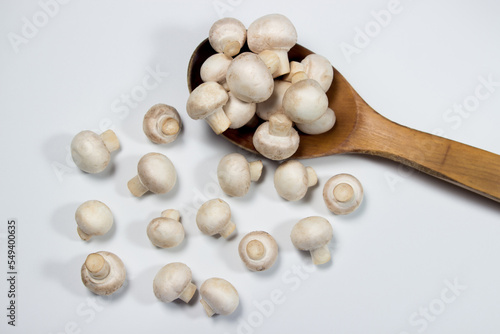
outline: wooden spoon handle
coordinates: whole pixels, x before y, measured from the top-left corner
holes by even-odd
[[[489,198],[500,202],[500,155],[437,136],[409,128],[390,121],[374,111],[370,107],[370,111],[365,109],[359,116],[358,122],[359,130],[353,138],[349,140],[354,152],[376,155],[400,162],[411,167]]]

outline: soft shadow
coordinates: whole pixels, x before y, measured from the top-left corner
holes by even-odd
[[[73,256],[69,261],[64,262],[51,259],[42,264],[42,274],[54,281],[58,281],[60,285],[72,295],[84,298],[90,293],[93,295],[83,284],[81,278],[81,270],[82,266],[85,261],[85,255]]]
[[[77,224],[75,220],[75,213],[77,209],[82,203],[73,202],[64,205],[55,210],[52,216],[51,220],[51,224],[54,230],[59,234],[72,240],[81,240],[77,232]]]

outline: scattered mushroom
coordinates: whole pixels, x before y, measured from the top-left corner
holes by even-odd
[[[209,32],[209,43],[216,52],[223,53],[230,57],[237,55],[240,51],[241,47],[245,44],[247,31],[244,25],[238,19],[227,17],[229,18],[223,18],[215,22],[212,26]]]
[[[177,137],[181,128],[181,121],[178,112],[174,107],[164,104],[156,104],[149,109],[145,115],[143,121],[143,130],[146,135],[153,143],[162,144],[173,142]]]
[[[310,251],[314,265],[319,265],[328,262],[331,258],[330,252],[327,245],[333,236],[333,232],[331,224],[324,218],[317,216],[311,216],[313,217],[308,217],[301,220],[296,224],[294,226],[291,232],[291,241],[297,249],[305,251]]]
[[[239,99],[246,102],[260,103],[268,99],[273,92],[274,84],[273,78],[267,66],[259,56],[250,52],[244,52],[233,59],[233,60],[227,71],[226,80],[230,91]]]
[[[89,290],[98,295],[110,295],[119,289],[123,284],[126,278],[126,271],[123,263],[120,258],[111,252],[103,251],[99,251],[99,252],[88,255],[85,262],[82,266],[81,271],[81,278],[83,283]]]
[[[169,192],[175,185],[177,177],[175,168],[171,161],[164,155],[159,153],[148,153],[141,158],[138,164],[138,174],[129,181],[127,185],[131,193],[135,196],[140,197],[148,191],[150,191],[156,194],[161,194]]]
[[[274,238],[266,232],[260,231],[254,231],[243,237],[239,244],[239,248],[238,248],[240,257],[248,269],[252,271],[263,271],[269,269],[276,261],[278,253],[278,246]]]
[[[349,174],[339,174],[329,179],[326,183],[323,190],[323,196],[325,203],[330,211],[336,214],[341,215],[349,214],[358,208],[362,201],[363,197],[363,189],[361,184],[357,178]]]
[[[233,129],[237,129],[242,127],[248,123],[252,119],[255,114],[256,110],[256,103],[248,103],[240,100],[231,92],[228,93],[229,98],[223,109],[225,113],[231,124],[229,128]]]
[[[223,110],[223,106],[227,103],[229,97],[225,89],[219,84],[215,82],[205,82],[200,85],[191,92],[187,102],[186,109],[189,116],[193,119],[205,119],[217,135],[225,131],[230,126],[230,122]]]
[[[276,170],[274,177],[274,185],[276,190],[281,197],[289,201],[296,201],[302,199],[307,192],[308,188],[314,186],[318,181],[316,173],[312,167],[304,167],[303,164],[296,160],[290,160],[280,165]]]
[[[317,81],[310,79],[301,80],[291,85],[289,89],[285,93],[283,99],[283,106],[284,112],[294,123],[312,123],[321,117],[326,111],[328,107],[328,99],[325,93]]]
[[[300,138],[296,130],[292,127],[292,123],[288,117],[283,114],[275,114],[270,117],[269,122],[265,122],[260,125],[255,132],[253,138],[253,145],[258,152],[264,156],[272,160],[283,160],[288,158],[296,152],[299,146]]]
[[[288,51],[297,43],[297,32],[291,21],[286,17],[280,14],[271,14],[259,18],[250,25],[247,32],[247,41],[249,49],[255,53],[259,53],[265,50],[271,50],[278,56],[280,65],[275,75],[276,76],[280,76],[289,72],[290,70],[288,56]]]
[[[103,235],[109,231],[113,224],[113,216],[108,206],[97,200],[89,200],[80,205],[77,209],[75,215],[75,219],[77,223],[77,232],[81,239],[87,241],[93,236]]]
[[[169,303],[179,298],[187,304],[192,298],[197,289],[196,285],[192,283],[192,273],[189,267],[183,263],[176,262],[165,265],[160,271],[156,275],[153,282],[153,290],[156,297],[162,302]]]
[[[102,172],[108,165],[110,161],[110,153],[119,149],[120,144],[116,135],[112,130],[108,130],[99,135],[91,131],[86,130],[77,134],[73,139],[71,143],[71,152],[72,158],[78,168],[85,172],[92,174]]]
[[[237,291],[231,283],[221,278],[209,278],[201,285],[200,290],[201,299],[200,301],[209,317],[213,316],[215,314],[228,315],[234,312],[239,304],[239,296]]]
[[[262,161],[254,161],[249,163],[243,155],[236,153],[225,155],[219,162],[217,170],[217,175],[220,186],[225,193],[230,196],[239,197],[246,195],[250,187],[251,181],[255,182],[259,180],[262,173],[263,166]]]
[[[315,135],[319,134],[324,133],[332,129],[335,124],[336,120],[336,116],[333,110],[329,108],[327,108],[326,112],[317,120],[307,124],[301,124],[297,123],[296,125],[299,130],[306,134]]]
[[[220,199],[213,199],[204,203],[197,212],[196,221],[198,227],[203,234],[212,235],[219,234],[225,238],[228,238],[234,231],[236,226],[231,220],[231,213],[229,205],[224,201]]]
[[[321,55],[315,54],[310,54],[303,59],[301,63],[304,67],[303,71],[306,73],[309,78],[315,80],[319,83],[322,88],[324,92],[328,91],[332,83],[334,75],[333,68],[329,60]]]
[[[281,80],[274,80],[274,87],[273,92],[269,99],[256,105],[256,113],[258,117],[266,121],[269,120],[270,116],[277,113],[283,113],[282,103],[284,94],[291,85],[292,83]]]
[[[226,77],[227,70],[232,61],[232,58],[222,53],[218,53],[209,57],[202,65],[200,69],[200,76],[204,82],[212,81],[216,82],[220,84],[227,90]]]
[[[184,239],[185,234],[184,229],[180,221],[180,214],[178,210],[170,209],[162,212],[160,217],[154,219],[148,224],[147,231],[148,238],[149,238],[153,245],[162,248],[170,248],[179,245]]]

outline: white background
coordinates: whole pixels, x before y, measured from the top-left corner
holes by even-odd
[[[500,154],[500,86],[471,113],[460,115],[446,110],[474,95],[481,77],[500,81],[499,3],[493,0],[447,1],[401,0],[398,12],[383,29],[373,32],[370,43],[348,58],[341,50],[342,43],[354,44],[355,28],[363,29],[374,19],[371,13],[387,8],[389,0],[281,1],[220,0],[216,1],[117,1],[94,2],[75,0],[60,6],[57,13],[44,22],[38,1],[3,0],[0,6],[0,128],[1,161],[0,166],[1,237],[0,246],[0,329],[1,333],[135,333],[139,332],[272,333],[332,332],[337,333],[499,333],[500,229],[499,204],[381,158],[347,155],[303,161],[316,169],[320,182],[303,200],[292,204],[281,199],[273,189],[273,174],[277,164],[266,160],[263,180],[253,186],[245,198],[230,198],[220,192],[214,177],[219,158],[238,149],[212,133],[205,122],[190,120],[185,112],[187,63],[194,48],[205,38],[212,23],[222,16],[234,16],[247,25],[264,14],[279,12],[289,17],[298,29],[299,43],[327,57],[371,106],[391,120],[427,132],[439,132],[449,138]],[[182,261],[192,268],[194,282],[199,286],[205,279],[215,276],[226,278],[239,290],[241,304],[232,316],[207,318],[196,294],[192,304],[162,304],[153,296],[152,279],[161,266],[174,261]],[[111,166],[100,175],[86,175],[72,165],[67,151],[73,135],[84,129],[104,130],[111,125],[123,147],[113,155]],[[128,270],[128,285],[111,298],[94,297],[80,282],[80,267],[88,253],[106,249],[120,255]],[[178,170],[178,182],[172,193],[134,198],[125,185],[134,175],[139,157],[151,151],[165,153]],[[332,263],[314,269],[307,254],[295,250],[288,237],[294,222],[309,215],[325,216],[333,224]],[[328,212],[322,200],[322,187],[328,178],[343,171],[357,176],[365,188],[365,200],[358,212],[341,218]],[[237,255],[237,245],[244,233],[262,229],[274,235],[280,247],[279,260],[270,271],[259,273],[248,272]],[[179,139],[169,146],[153,145],[142,133],[142,117],[149,107],[160,102],[176,106],[185,124]],[[204,199],[220,197],[230,203],[238,235],[230,241],[203,236],[197,228],[193,217]],[[113,210],[115,226],[109,235],[84,242],[77,236],[74,213],[79,204],[90,199],[102,200]],[[168,207],[181,210],[187,239],[176,249],[155,249],[146,237],[146,225]],[[18,219],[18,315],[16,329],[6,325],[6,219]],[[164,72],[157,86],[127,108],[122,99],[139,89],[149,69]],[[22,38],[23,18],[33,22],[33,15],[43,26],[16,47],[9,41],[15,33]],[[281,291],[280,304],[269,305],[271,297]],[[446,288],[455,282],[461,286],[456,293]],[[263,312],[255,304],[267,306]]]

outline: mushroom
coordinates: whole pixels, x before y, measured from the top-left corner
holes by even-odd
[[[81,271],[81,278],[83,283],[89,290],[98,295],[111,295],[121,287],[126,279],[126,271],[123,263],[120,258],[111,252],[103,251],[99,251],[99,252],[88,255],[85,262],[82,266]]]
[[[161,194],[169,192],[175,185],[177,177],[175,168],[171,161],[164,155],[160,153],[148,153],[141,158],[138,164],[138,174],[128,182],[127,187],[134,196],[140,197],[148,191],[150,191],[156,194]]]
[[[239,296],[237,291],[231,283],[221,278],[209,278],[201,285],[200,290],[201,299],[200,301],[209,317],[213,316],[214,314],[229,315],[235,311],[239,304]]]
[[[231,213],[229,205],[224,201],[220,199],[213,199],[204,203],[197,212],[196,221],[198,227],[203,234],[212,235],[219,234],[225,238],[228,238],[234,231],[236,226],[231,220]]]
[[[229,128],[233,129],[237,129],[242,127],[248,123],[252,119],[255,114],[256,110],[256,103],[248,103],[240,100],[231,92],[228,93],[229,98],[223,109],[231,124]]]
[[[89,200],[80,205],[75,212],[75,218],[77,225],[77,232],[81,239],[87,241],[93,236],[103,235],[109,231],[113,224],[113,216],[108,206],[97,200]]]
[[[331,224],[324,218],[317,216],[313,216],[302,219],[294,225],[290,235],[292,243],[297,249],[305,251],[310,251],[314,264],[319,265],[328,262],[331,258],[330,252],[327,245],[333,236],[333,232]]]
[[[252,271],[263,271],[269,269],[275,263],[278,253],[278,246],[274,238],[266,232],[260,231],[254,231],[243,237],[239,244],[239,248],[238,248],[240,257],[248,269]]]
[[[108,130],[99,135],[91,131],[86,130],[77,134],[73,139],[71,143],[71,152],[72,158],[78,168],[85,172],[94,174],[103,171],[109,163],[110,159],[110,153],[119,149],[120,144],[116,135],[112,130]]]
[[[283,113],[282,103],[284,94],[291,85],[292,83],[281,80],[274,80],[274,87],[273,92],[269,99],[256,105],[256,113],[261,119],[265,120],[269,120],[270,116],[277,113]]]
[[[283,99],[283,106],[284,112],[294,123],[311,123],[319,119],[326,111],[328,107],[328,99],[325,93],[317,81],[310,79],[305,79],[292,84],[289,89],[285,93]]]
[[[333,67],[327,58],[317,54],[310,54],[303,59],[301,63],[304,69],[303,70],[309,78],[317,81],[325,93],[329,89],[332,83],[334,75]]]
[[[290,70],[288,56],[288,51],[297,43],[297,32],[291,21],[286,17],[280,14],[271,14],[259,18],[250,25],[247,32],[247,41],[249,49],[255,53],[259,53],[265,50],[272,50],[278,56],[280,65],[276,73],[276,76],[280,76],[289,72]]]
[[[232,58],[222,53],[218,53],[209,57],[202,65],[200,69],[200,76],[204,82],[212,81],[216,82],[220,84],[227,90],[225,86],[227,86],[226,81],[226,76],[227,70],[232,61]]]
[[[263,166],[262,161],[254,161],[249,163],[243,155],[238,153],[234,153],[224,156],[219,163],[217,169],[217,175],[219,183],[223,191],[229,196],[240,197],[246,195],[250,187],[251,181],[255,182],[259,180],[262,173]]]
[[[274,84],[273,78],[267,66],[259,56],[250,52],[244,52],[233,59],[233,60],[227,71],[226,80],[230,91],[240,100],[251,103],[258,103],[267,100],[273,92]]]
[[[246,28],[240,21],[234,18],[226,17],[228,18],[223,18],[215,22],[210,29],[209,34],[209,43],[216,52],[223,53],[230,57],[237,55],[244,44],[246,39]]]
[[[294,154],[298,148],[300,139],[296,130],[292,127],[292,123],[288,117],[283,114],[275,114],[270,117],[269,122],[265,122],[260,125],[255,132],[253,138],[253,145],[258,152],[264,156],[272,160],[283,160],[288,158]]]
[[[306,134],[315,135],[319,134],[324,133],[332,129],[335,124],[336,120],[335,114],[333,110],[328,107],[326,111],[319,119],[311,123],[305,124],[301,124],[297,123],[296,125],[299,130]]]
[[[173,142],[177,137],[181,128],[181,121],[178,112],[174,107],[164,104],[156,104],[149,109],[145,115],[143,121],[143,130],[146,135],[153,143],[162,144]]]
[[[303,164],[296,160],[290,160],[280,165],[276,170],[274,177],[274,185],[276,190],[281,197],[289,201],[296,201],[302,199],[307,192],[308,188],[314,186],[318,181],[316,173],[312,167],[304,167]]]
[[[217,135],[225,131],[230,125],[230,121],[227,117],[222,108],[227,102],[229,97],[225,89],[219,84],[215,82],[205,82],[200,85],[191,92],[187,102],[186,109],[189,116],[193,119],[205,119]]]
[[[180,214],[178,210],[170,209],[162,212],[160,217],[153,219],[148,225],[147,230],[147,234],[152,244],[160,248],[170,248],[179,245],[184,239],[185,234],[184,229],[180,221]]]
[[[341,215],[349,214],[358,208],[362,201],[363,197],[363,187],[357,178],[349,174],[338,174],[338,175],[331,177],[326,183],[323,190],[323,196],[325,203],[330,211],[336,214]]]
[[[183,263],[176,262],[170,263],[161,268],[154,278],[153,285],[153,290],[156,297],[162,302],[169,303],[179,298],[187,304],[192,298],[197,289],[196,285],[192,283],[192,273],[189,267]]]

